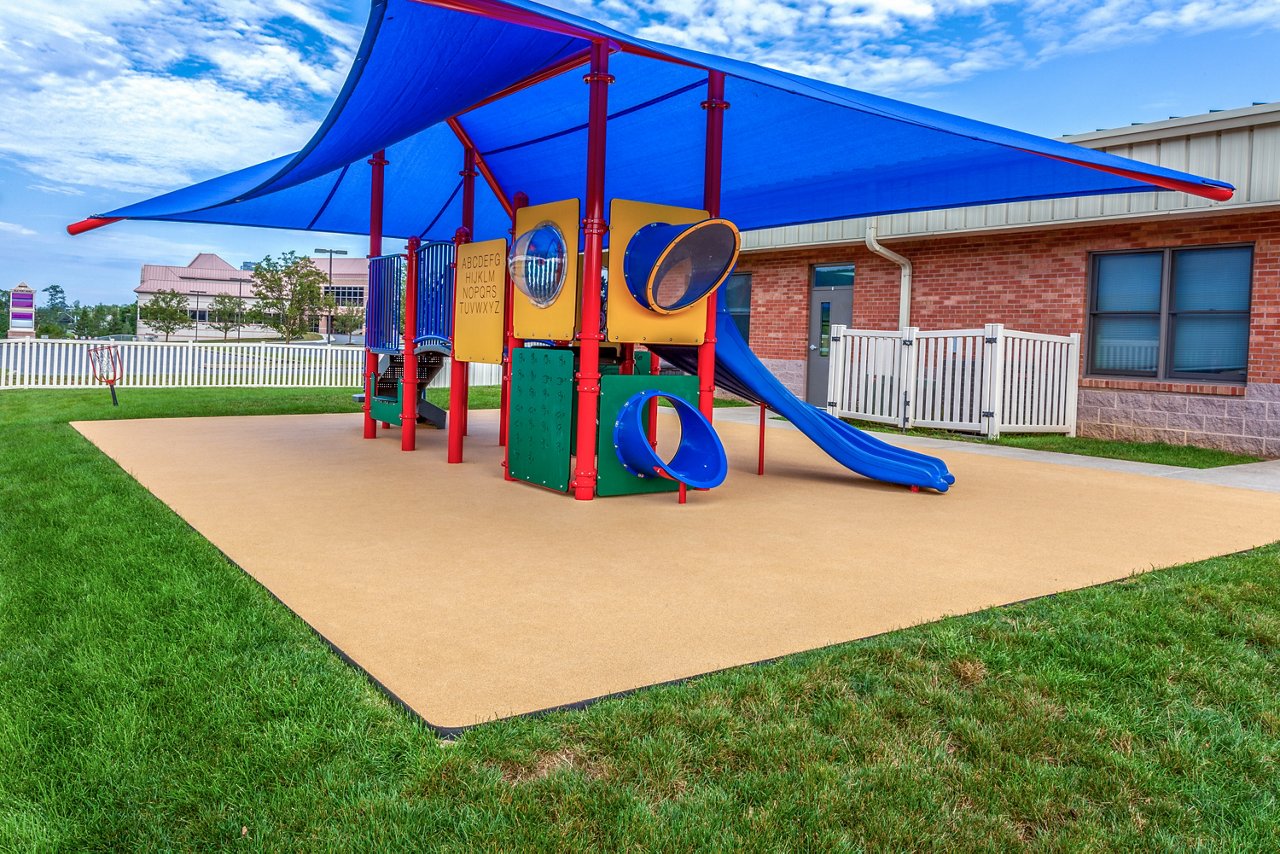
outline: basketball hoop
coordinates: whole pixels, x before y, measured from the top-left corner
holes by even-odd
[[[116,345],[104,345],[88,349],[88,356],[95,378],[99,382],[107,385],[110,389],[113,406],[118,406],[115,385],[122,374],[122,370],[119,349]]]

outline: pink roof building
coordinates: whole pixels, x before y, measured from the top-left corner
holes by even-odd
[[[188,309],[192,316],[193,325],[170,336],[170,340],[209,339],[221,338],[221,333],[207,327],[207,307],[214,297],[222,294],[243,298],[247,309],[255,304],[251,269],[237,268],[217,254],[201,252],[185,266],[146,264],[141,268],[140,285],[135,289],[140,309],[156,292],[174,290],[188,296]],[[356,307],[364,304],[368,273],[368,260],[363,257],[334,257],[332,261],[332,285],[325,287],[339,305]],[[313,265],[326,274],[331,274],[329,257],[311,259]],[[271,329],[245,326],[255,338],[272,337]],[[156,334],[139,317],[138,336],[147,339]]]

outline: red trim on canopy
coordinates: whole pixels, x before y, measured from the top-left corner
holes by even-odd
[[[74,236],[99,228],[121,221],[123,217],[91,217],[66,226],[66,230],[70,235]]]
[[[1216,201],[1227,201],[1233,197],[1235,191],[1230,188],[1177,180],[1118,168],[1103,166],[1082,161],[1020,149],[1035,155],[1076,165],[1115,175],[1165,189],[1183,192]],[[1131,192],[1142,192],[1136,189]]]

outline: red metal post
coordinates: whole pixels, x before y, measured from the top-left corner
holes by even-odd
[[[763,476],[765,465],[765,444],[767,409],[764,404],[760,404],[759,409],[759,438],[758,461],[758,475]]]
[[[622,344],[622,359],[620,367],[620,375],[634,375],[635,361],[634,356],[635,348],[635,344]]]
[[[468,402],[468,396],[466,384],[467,368],[465,363],[451,356],[450,377],[449,410],[447,420],[447,463],[461,463],[463,459],[464,439],[466,432],[466,410]],[[456,252],[463,244],[470,242],[466,229],[461,227],[456,230],[453,241],[455,245],[454,277],[455,285],[455,308],[456,304],[457,275]],[[455,330],[457,321],[456,314],[453,320]],[[453,333],[451,329],[451,343],[453,340]]]
[[[468,376],[467,363],[451,357],[449,414],[447,423],[448,431],[448,463],[459,463],[463,461],[464,438],[467,432]],[[462,224],[454,236],[455,249],[472,240],[474,231],[474,181],[476,174],[474,149],[464,145],[464,167],[460,174],[463,178]],[[455,260],[455,297],[457,285],[456,264]],[[456,329],[456,315],[454,321]]]
[[[506,298],[504,316],[504,337],[505,341],[500,396],[500,421],[499,446],[507,447],[509,426],[510,391],[513,353],[523,343],[515,338],[513,328],[515,289],[508,269],[505,279]],[[516,192],[512,202],[512,215],[511,242],[518,236],[515,232],[515,212],[528,204],[528,196],[522,192]],[[505,479],[512,479],[507,471],[508,458],[504,455],[503,467]]]
[[[704,176],[704,207],[712,218],[720,215],[724,112],[730,106],[724,99],[725,76],[722,71],[708,71],[708,98],[701,104],[706,113],[706,130]],[[699,409],[708,420],[712,420],[714,403],[716,326],[718,293],[714,291],[706,300],[707,315],[703,344],[698,347],[697,369],[699,381]]]
[[[658,443],[658,403],[656,398],[650,400],[648,414],[648,435],[651,447],[656,450]],[[656,376],[660,374],[660,357],[650,349],[650,374]]]
[[[384,151],[380,150],[367,162],[372,166],[371,184],[370,231],[369,258],[381,256],[384,198],[384,171],[387,164]],[[377,367],[377,357],[366,345],[365,358],[365,373],[363,415],[363,437],[367,439],[377,438],[377,422],[371,417],[371,403],[374,389],[373,380]]]
[[[584,247],[581,328],[579,335],[578,403],[576,444],[577,464],[572,486],[576,500],[592,500],[595,495],[597,476],[596,460],[597,416],[600,388],[599,349],[601,338],[600,322],[603,239],[607,226],[604,215],[606,134],[609,84],[614,80],[608,73],[609,48],[605,41],[593,41],[591,48],[590,72],[583,78],[589,87],[585,216],[583,222],[583,243]]]
[[[477,152],[473,146],[467,144],[464,148],[464,166],[459,174],[463,177],[462,192],[462,227],[465,231],[466,242],[475,241],[474,213],[475,209],[475,179],[478,174],[477,163]],[[464,437],[469,434],[469,369],[464,362],[458,367],[453,368],[453,375],[460,378],[462,386],[461,432]]]
[[[404,361],[402,375],[402,412],[401,417],[402,451],[414,451],[416,446],[417,404],[418,397],[417,378],[417,360],[415,348],[418,277],[418,252],[420,240],[417,236],[409,238],[407,247],[406,284],[403,315],[404,319],[403,344]]]

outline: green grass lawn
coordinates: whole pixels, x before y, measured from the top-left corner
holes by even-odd
[[[1268,850],[1280,831],[1280,550],[1272,547],[925,626],[638,693],[575,712],[494,724],[469,731],[449,747],[340,660],[303,623],[65,423],[100,417],[355,411],[347,391],[125,391],[115,412],[103,392],[3,392],[0,401],[0,851],[208,850],[235,847],[263,851],[870,850]],[[359,536],[361,495],[353,492],[349,528]]]
[[[1152,442],[1133,442],[1049,434],[1006,434],[992,441],[976,435],[934,429],[922,428],[902,431],[888,425],[851,419],[844,419],[863,430],[991,444],[1038,450],[1201,469],[1257,462],[1260,458],[1226,451],[1192,446],[1181,446]]]

